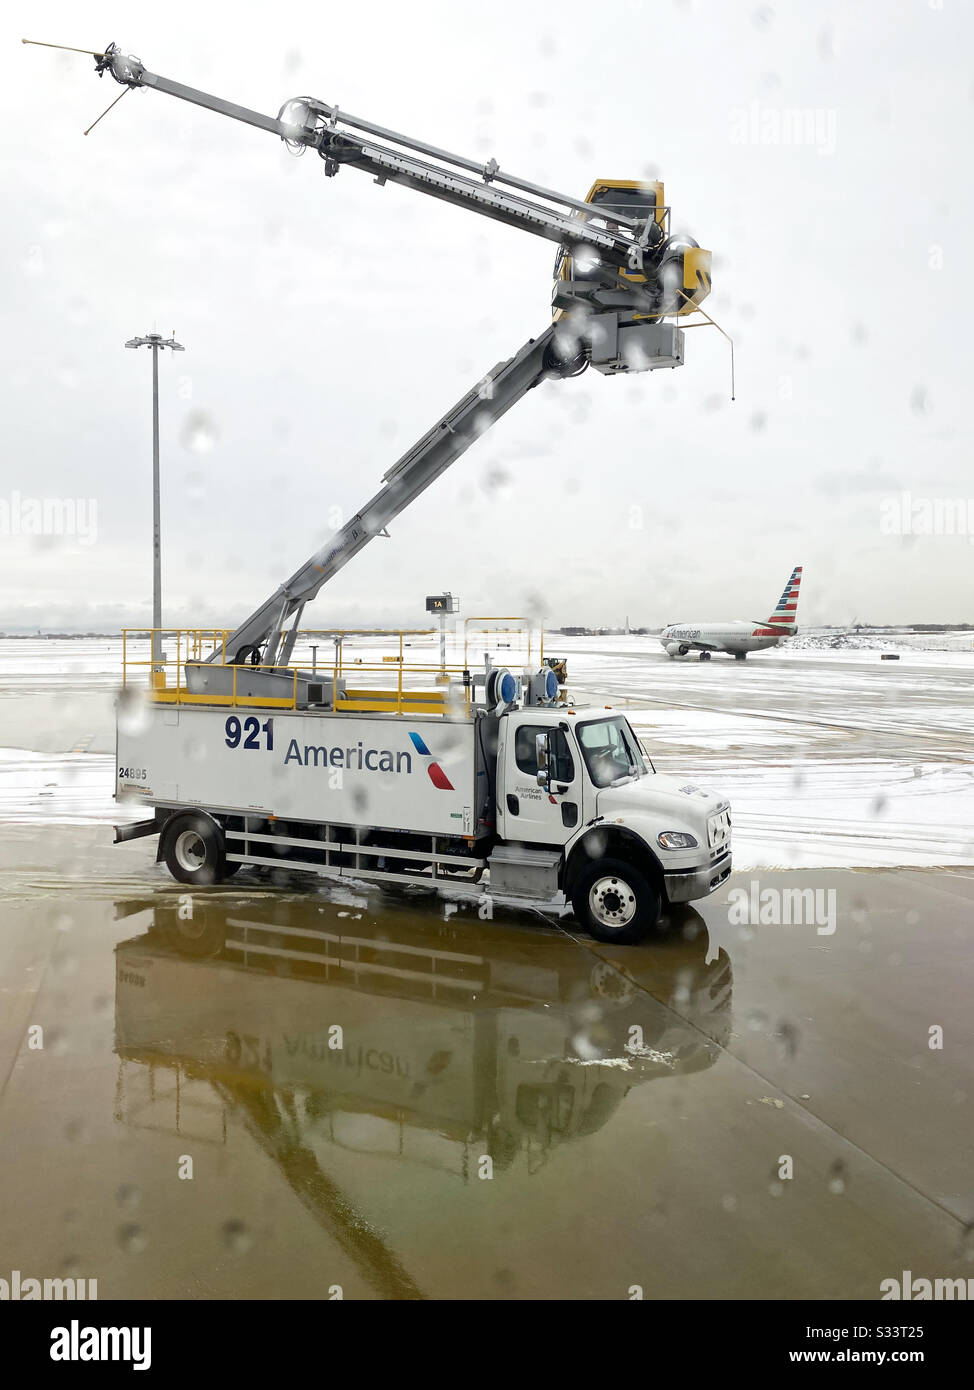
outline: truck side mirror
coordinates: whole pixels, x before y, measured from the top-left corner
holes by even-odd
[[[538,769],[537,776],[538,785],[548,791],[550,783],[549,732],[544,732],[535,735],[536,760]]]

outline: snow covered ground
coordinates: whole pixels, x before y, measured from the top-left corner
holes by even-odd
[[[619,708],[632,720],[660,772],[674,772],[727,794],[734,810],[735,867],[892,866],[973,865],[974,857],[974,652],[963,647],[969,633],[943,651],[929,648],[927,635],[897,639],[900,661],[882,662],[879,653],[895,649],[881,637],[866,647],[798,645],[752,656],[747,662],[669,660],[653,637],[546,637],[545,653],[568,658],[569,688],[577,702]],[[120,671],[121,643],[113,640],[0,640],[0,822],[108,824],[134,815],[113,803],[112,702]],[[357,653],[366,664],[398,650],[398,643],[359,640],[345,652],[351,666]],[[501,647],[479,638],[470,651],[491,647],[495,658],[519,668],[517,647]],[[438,645],[434,638],[415,638],[409,654],[434,665]],[[333,649],[326,638],[318,651],[326,665]]]
[[[63,824],[109,823],[137,818],[116,806],[112,799],[114,756],[104,754],[52,755],[26,750],[0,748],[0,822]]]

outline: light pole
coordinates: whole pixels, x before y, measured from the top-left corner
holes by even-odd
[[[158,376],[158,352],[162,347],[181,352],[185,348],[173,338],[165,341],[159,333],[129,339],[124,347],[133,349],[145,346],[152,348],[153,378],[153,605],[151,655],[153,666],[152,684],[155,684],[157,672],[161,667],[161,547],[160,502],[159,419]]]

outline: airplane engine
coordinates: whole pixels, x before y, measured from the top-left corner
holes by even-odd
[[[672,641],[666,644],[665,650],[670,657],[674,657],[678,655],[685,656],[689,650],[688,646],[677,641]]]

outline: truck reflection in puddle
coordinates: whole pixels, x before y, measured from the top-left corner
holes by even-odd
[[[605,1127],[633,1085],[710,1068],[730,1035],[732,968],[723,950],[708,964],[706,927],[691,909],[681,917],[682,930],[639,951],[640,978],[555,931],[543,934],[506,924],[434,923],[407,910],[355,913],[318,898],[260,897],[223,893],[187,901],[178,895],[120,906],[121,915],[151,911],[149,930],[116,947],[116,1048],[120,1064],[116,1119],[188,1134],[209,1110],[210,1137],[220,1142],[231,1116],[242,1122],[307,1199],[326,1195],[329,1146],[393,1156],[475,1180],[488,1160],[495,1175],[519,1162],[537,1173],[557,1146]]]

